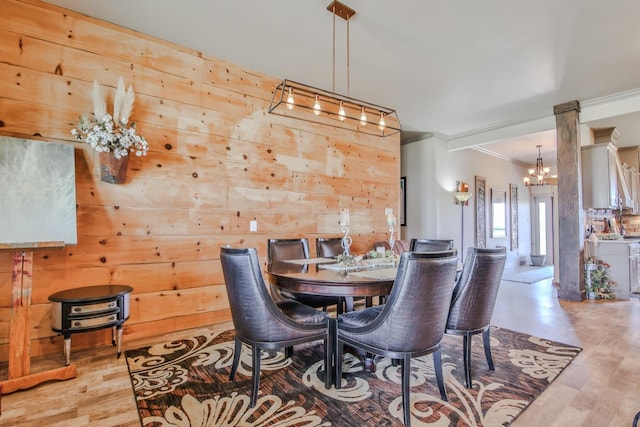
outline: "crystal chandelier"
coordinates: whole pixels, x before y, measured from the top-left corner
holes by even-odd
[[[537,145],[538,150],[539,154],[537,160],[535,168],[530,168],[528,171],[530,176],[523,177],[523,181],[526,186],[537,185],[546,185],[547,183],[544,178],[548,175],[550,171],[550,167],[544,167],[540,149],[541,149],[542,145]]]

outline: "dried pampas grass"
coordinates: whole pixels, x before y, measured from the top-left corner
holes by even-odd
[[[131,115],[135,99],[135,95],[131,85],[125,90],[125,86],[122,77],[119,80],[118,86],[115,93],[114,102],[114,111],[113,118],[115,122],[122,122],[127,123],[130,115]]]
[[[103,120],[106,115],[107,115],[106,100],[102,93],[101,88],[96,79],[94,81],[92,95],[93,108],[93,112],[97,120]]]

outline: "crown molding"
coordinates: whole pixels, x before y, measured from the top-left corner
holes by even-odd
[[[640,88],[635,89],[606,96],[585,101],[580,102],[581,107],[580,118],[580,123],[586,123],[597,120],[604,119],[634,113],[640,112]]]

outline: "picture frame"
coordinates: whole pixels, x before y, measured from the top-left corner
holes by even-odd
[[[506,191],[502,189],[492,188],[491,191],[491,238],[505,238],[507,230],[506,228],[507,212],[507,208]]]
[[[77,244],[77,223],[76,180],[74,149],[73,145],[44,141],[0,136],[0,180],[4,188],[0,191],[0,201],[2,205],[2,221],[0,221],[0,244],[11,245],[15,247],[31,247],[30,243],[51,242],[62,242],[69,245]]]
[[[476,205],[475,224],[476,247],[481,248],[486,248],[486,237],[487,239],[486,228],[487,219],[486,212],[486,178],[479,176],[475,176],[475,201]]]
[[[510,249],[514,250],[518,249],[518,186],[515,184],[509,184],[510,202],[510,225],[509,223],[510,231]]]
[[[406,226],[406,177],[400,177],[400,213],[399,217],[401,226]]]

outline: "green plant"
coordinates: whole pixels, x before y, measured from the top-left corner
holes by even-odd
[[[595,299],[601,299],[612,300],[616,298],[612,288],[617,283],[608,276],[609,263],[591,258],[585,263],[585,287],[586,291],[595,293]]]

